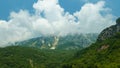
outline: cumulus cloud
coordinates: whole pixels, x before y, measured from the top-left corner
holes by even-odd
[[[105,8],[105,2],[103,1],[101,1],[97,3],[96,4],[88,3],[83,6],[80,11],[79,11],[75,13],[74,12],[74,16],[76,16],[77,17],[79,21],[78,22],[80,23],[80,27],[81,27],[83,31],[81,32],[91,32],[95,33],[98,32],[98,33],[105,28],[113,24],[114,24],[113,19],[115,17],[107,12],[111,9],[107,8]],[[103,13],[105,14],[102,14]]]
[[[59,4],[58,0],[50,0],[52,1],[46,0],[37,0],[39,1],[33,4],[33,8],[34,8],[35,12],[34,14],[30,14],[29,11],[25,10],[21,10],[18,12],[12,12],[10,13],[10,17],[9,21],[1,20],[0,21],[0,41],[1,47],[3,47],[8,43],[13,43],[17,41],[20,41],[25,40],[31,38],[42,36],[54,35],[58,36],[62,36],[70,34],[83,33],[98,33],[104,29],[105,28],[113,24],[114,24],[113,18],[115,17],[109,13],[108,14],[109,8],[107,8],[105,7],[105,3],[104,1],[100,1],[95,4],[91,3],[86,3],[85,6],[84,4],[80,10],[75,12],[76,13],[70,14],[69,12],[65,12],[64,9]]]

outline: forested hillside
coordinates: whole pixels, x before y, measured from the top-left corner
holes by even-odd
[[[97,41],[97,42],[93,44],[89,47],[85,49],[78,51],[74,57],[71,61],[72,62],[68,62],[63,65],[63,68],[120,68],[120,33],[119,33],[113,37],[107,39],[101,42]]]
[[[73,57],[75,52],[76,52],[75,50],[69,51],[71,50],[62,50],[64,51],[56,50],[42,50],[34,48],[27,47],[13,46],[9,46],[11,47],[1,48],[0,49],[0,68],[56,68],[61,66],[59,65],[63,62],[67,61]]]

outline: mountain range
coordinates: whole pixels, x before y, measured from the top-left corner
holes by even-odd
[[[120,68],[120,29],[120,19],[119,17],[116,21],[116,25],[114,25],[103,30],[99,35],[96,42],[91,44],[90,46],[86,46],[82,49],[71,49],[65,50],[67,49],[61,50],[60,50],[55,47],[56,49],[52,50],[48,48],[49,49],[41,49],[41,46],[39,49],[39,45],[37,48],[35,44],[34,43],[35,47],[33,47],[33,42],[35,43],[32,38],[31,44],[28,40],[26,41],[20,42],[16,43],[16,45],[3,48],[0,48],[0,67],[3,68]],[[57,39],[57,43],[59,41],[58,37],[54,37],[47,40],[49,41],[51,39]],[[46,43],[46,38],[41,42],[42,43]],[[67,39],[67,41],[71,39],[70,35]],[[27,46],[26,42],[29,42],[29,43]],[[40,40],[41,38],[42,37],[38,38]],[[26,43],[24,44],[23,42],[24,42]],[[35,40],[36,42],[36,37]],[[76,38],[78,38],[77,36]],[[86,41],[85,39],[84,41]],[[70,45],[69,43],[68,45]],[[58,44],[57,46],[59,46]]]
[[[66,49],[64,50],[72,49],[76,49],[88,47],[89,45],[95,42],[98,36],[98,34],[96,33],[89,33],[87,34],[76,34],[72,35],[60,36],[43,36],[35,38],[34,38],[20,42],[16,42],[14,45],[20,46],[35,47],[41,49]]]

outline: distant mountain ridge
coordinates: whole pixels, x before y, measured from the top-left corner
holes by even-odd
[[[55,36],[51,36],[43,37],[45,36],[35,38],[20,42],[16,42],[15,45],[21,46],[36,47],[42,49],[67,49],[65,50],[70,49],[77,49],[87,47],[91,44],[95,42],[98,36],[98,34],[96,33],[91,34],[93,33],[89,34],[77,34],[73,35],[59,36],[61,37]]]

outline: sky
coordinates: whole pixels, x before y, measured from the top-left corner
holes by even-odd
[[[32,38],[36,37],[45,36],[55,35],[56,36],[64,36],[69,34],[84,33],[99,33],[105,28],[115,24],[115,19],[116,19],[120,16],[119,11],[120,13],[120,8],[119,6],[120,0],[31,0],[27,1],[23,0],[0,0],[0,47],[8,46],[5,44],[12,43],[13,43],[17,41],[21,41]]]
[[[1,8],[0,13],[0,19],[8,20],[9,18],[10,12],[15,11],[17,12],[21,9],[25,9],[29,10],[29,12],[33,13],[34,11],[33,7],[32,6],[34,2],[37,2],[37,0],[31,0],[27,1],[27,4],[25,0],[0,0],[0,10]],[[60,6],[64,8],[65,10],[66,11],[71,13],[71,14],[75,12],[80,10],[83,5],[87,2],[90,2],[95,3],[99,1],[100,0],[59,0],[59,2]],[[106,7],[108,7],[112,10],[111,13],[116,16],[119,17],[120,16],[120,12],[119,14],[120,10],[120,6],[119,8],[120,4],[119,6],[120,0],[105,0],[106,4]]]

